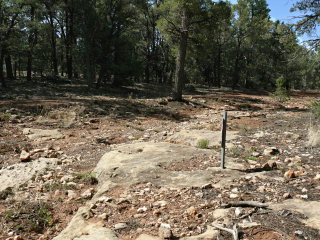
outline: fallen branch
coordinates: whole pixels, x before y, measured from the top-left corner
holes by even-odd
[[[267,208],[268,206],[268,204],[259,202],[257,201],[233,201],[235,202],[230,202],[226,204],[222,204],[221,206],[225,208],[236,207],[252,207]]]
[[[215,224],[212,224],[212,226],[220,230],[222,230],[232,234],[234,239],[235,240],[239,240],[238,232],[237,228],[237,224],[236,223],[233,227],[233,229],[231,229],[225,228]]]

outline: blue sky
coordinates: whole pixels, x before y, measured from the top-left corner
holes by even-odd
[[[268,6],[271,11],[270,15],[273,21],[276,19],[286,23],[293,23],[297,20],[296,16],[297,17],[302,15],[302,13],[296,12],[290,12],[290,8],[299,0],[267,0]],[[302,40],[306,40],[317,36],[314,34],[310,36],[305,35],[300,38]],[[237,2],[237,0],[230,0],[232,4]],[[318,28],[317,34],[320,35],[320,31]]]

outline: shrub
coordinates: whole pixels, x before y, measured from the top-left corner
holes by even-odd
[[[285,87],[285,80],[283,76],[280,76],[280,77],[276,79],[276,89],[271,95],[273,98],[280,102],[284,102],[290,99],[290,97],[288,91]]]
[[[209,145],[209,140],[205,139],[200,139],[197,144],[198,148],[205,149],[207,149]]]

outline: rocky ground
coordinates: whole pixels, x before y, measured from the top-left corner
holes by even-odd
[[[320,239],[320,162],[318,122],[308,105],[319,98],[320,92],[293,92],[290,100],[284,103],[277,102],[265,94],[261,94],[202,88],[191,89],[184,97],[184,102],[172,102],[166,93],[169,89],[145,85],[138,85],[121,89],[111,89],[84,91],[83,85],[66,83],[54,84],[45,82],[37,84],[17,83],[9,90],[1,90],[0,109],[0,239],[141,239],[234,239],[233,235],[224,230],[218,230],[216,226],[232,229],[234,225],[238,232],[239,239]],[[228,110],[227,153],[225,171],[219,168],[221,116],[224,110]],[[242,201],[259,202],[260,206],[244,206]]]

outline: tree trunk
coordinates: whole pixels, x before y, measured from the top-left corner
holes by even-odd
[[[73,76],[73,60],[72,49],[74,34],[73,28],[74,20],[73,0],[65,0],[66,4],[67,4],[66,15],[66,55],[67,71],[68,79],[71,79]]]
[[[27,81],[31,81],[32,79],[32,72],[33,54],[33,49],[36,37],[36,33],[34,31],[30,30],[28,41],[29,45],[28,55],[27,64]],[[31,22],[34,22],[35,12],[35,7],[33,6],[31,6],[30,13],[30,18]]]
[[[114,77],[112,86],[120,87],[122,83],[120,74],[119,67],[118,67],[120,63],[120,49],[119,42],[118,44],[116,40],[114,52],[114,62],[116,66],[116,69],[114,71]]]
[[[53,14],[51,8],[49,11],[49,15],[51,35],[51,58],[52,62],[53,72],[54,77],[57,77],[58,75],[58,63],[57,58],[56,41],[56,33],[54,25]]]
[[[12,66],[11,56],[9,55],[8,54],[5,58],[6,70],[6,75],[8,80],[13,80],[14,78]]]
[[[13,68],[14,75],[14,79],[17,79],[17,62],[15,59],[14,64],[14,70]]]
[[[27,65],[27,81],[31,81],[32,79],[32,54],[30,50],[28,54]]]
[[[0,50],[0,80],[2,87],[6,87],[6,83],[4,77],[3,65],[4,63],[4,57],[3,50]]]
[[[179,52],[176,61],[175,82],[173,94],[173,100],[180,101],[182,100],[182,92],[184,87],[185,81],[184,82],[185,74],[184,69],[185,65],[185,61],[187,49],[188,32],[187,25],[187,13],[185,7],[182,11],[181,27],[182,27],[180,34]]]

